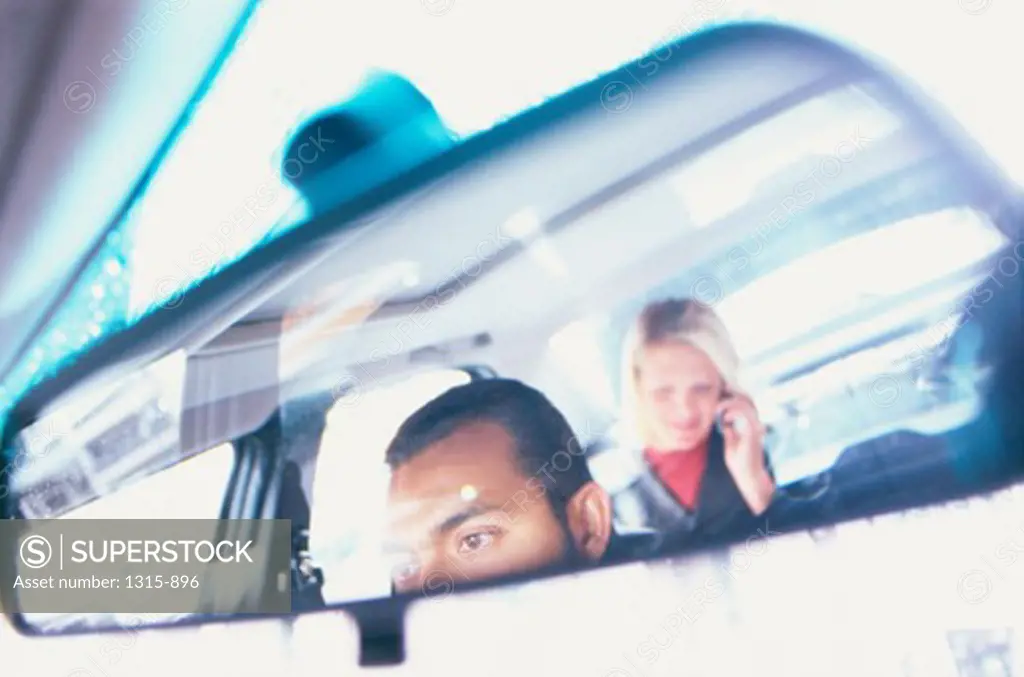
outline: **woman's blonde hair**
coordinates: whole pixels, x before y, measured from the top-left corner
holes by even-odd
[[[640,312],[625,341],[622,364],[622,411],[628,425],[644,445],[652,443],[651,421],[642,408],[638,390],[638,361],[645,346],[664,343],[681,343],[700,349],[714,364],[722,379],[727,393],[738,394],[745,392],[740,380],[740,361],[726,326],[710,306],[691,299],[667,299],[650,303]]]

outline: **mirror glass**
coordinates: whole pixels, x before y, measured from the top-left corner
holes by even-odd
[[[694,132],[673,130],[666,110],[628,86],[630,105],[610,96],[563,135],[577,143],[576,169],[553,180],[545,163],[566,150],[555,135],[443,184],[324,245],[320,262],[246,315],[213,349],[190,356],[226,379],[273,371],[272,384],[248,382],[222,401],[268,386],[276,392],[276,438],[264,426],[260,442],[285,458],[278,516],[293,519],[304,540],[296,549],[296,598],[331,605],[403,594],[434,594],[501,577],[674,553],[944,500],[1015,480],[1020,469],[1002,376],[1018,363],[1017,325],[1002,320],[1020,314],[1019,274],[1024,248],[999,228],[992,189],[875,77],[779,79],[761,103],[752,103],[754,71],[717,72],[723,86],[693,103]],[[111,409],[88,436],[65,436],[32,472],[16,473],[12,498],[24,516],[73,518],[151,514],[217,517],[244,428],[173,464],[176,436],[158,437],[153,426],[181,424],[172,416],[120,428]],[[620,133],[606,142],[657,148],[656,160],[597,165],[597,133]],[[275,351],[257,351],[256,329],[268,326]],[[35,619],[40,630],[64,628],[68,619]],[[744,92],[748,99],[713,100],[726,92]],[[139,414],[144,397],[131,394],[132,416]]]

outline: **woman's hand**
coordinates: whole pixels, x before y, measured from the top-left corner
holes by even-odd
[[[761,422],[753,402],[745,396],[735,396],[722,401],[718,410],[722,423],[725,463],[736,485],[751,511],[756,515],[763,513],[770,504],[776,488],[765,466],[764,449],[765,427]]]

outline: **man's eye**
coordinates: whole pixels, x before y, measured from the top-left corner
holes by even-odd
[[[486,532],[480,532],[467,535],[460,540],[459,549],[459,554],[469,554],[477,552],[491,546],[494,541],[494,534]]]

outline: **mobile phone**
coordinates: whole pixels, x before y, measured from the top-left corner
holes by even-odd
[[[724,420],[724,413],[720,411],[715,415],[714,422],[714,427],[721,435],[726,427],[731,427],[735,429],[739,432],[742,432],[746,424],[746,420],[741,418],[733,423],[726,423]],[[733,398],[732,394],[728,392],[724,392],[720,398],[720,402]],[[735,424],[739,422],[739,426]]]
[[[714,421],[714,426],[717,432],[721,434],[724,433],[725,426],[724,415],[722,411],[718,411],[715,416]],[[719,399],[719,403],[723,402],[731,397],[730,393],[727,391],[723,391]]]

